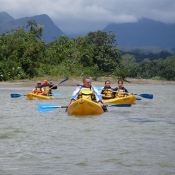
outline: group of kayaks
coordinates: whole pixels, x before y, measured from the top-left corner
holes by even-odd
[[[46,112],[51,111],[57,108],[65,108],[69,115],[98,115],[104,113],[104,111],[102,107],[97,103],[91,100],[80,98],[82,99],[79,99],[67,106],[57,106],[53,104],[39,104],[38,107],[38,111],[41,112]],[[108,99],[103,99],[103,104],[107,107],[131,107],[131,105],[135,103],[136,99],[136,95],[144,98],[153,99],[153,95],[151,94],[137,94],[131,95],[132,94],[125,96],[124,97]],[[43,100],[48,99],[46,100],[55,99],[54,94],[50,96],[36,94],[31,92],[30,92],[25,95],[17,94],[11,94],[12,99],[13,98],[16,98],[22,96],[26,96],[26,98],[30,100],[39,99]],[[55,94],[56,96],[60,96],[62,94]],[[68,80],[66,79],[61,82]]]
[[[79,99],[67,106],[57,106],[53,104],[39,104],[38,107],[38,111],[40,112],[44,112],[51,111],[57,108],[67,108],[66,112],[67,111],[69,115],[98,115],[104,113],[104,111],[102,107],[97,103],[91,100],[80,98],[82,99]],[[104,105],[107,107],[131,107],[131,105],[135,103],[136,99],[136,95],[129,95],[122,97],[118,98],[108,99],[103,100]],[[149,99],[153,99],[153,95],[151,94],[136,94],[139,96]]]
[[[57,108],[67,108],[67,111],[69,115],[98,115],[104,113],[104,111],[101,106],[97,103],[93,101],[86,99],[79,99],[77,100],[69,105],[70,106],[56,106],[53,104],[39,104],[38,107],[38,111],[40,112],[44,112],[51,111]],[[135,95],[129,95],[125,97],[111,99],[103,100],[103,103],[108,107],[130,107],[132,103],[133,104],[134,104],[136,99]],[[17,94],[11,94],[12,99],[13,98],[16,98],[22,96],[26,96],[27,99],[32,100],[36,99],[43,100],[47,100],[54,99],[54,93],[53,96],[48,96],[36,94],[30,92],[25,95]],[[60,95],[62,94],[58,94],[56,95]]]
[[[53,104],[39,104],[38,107],[38,111],[41,112],[46,112],[51,111],[57,108],[67,108],[67,111],[69,115],[98,115],[104,113],[104,111],[101,106],[97,103],[93,101],[86,99],[79,99],[67,106],[57,106]],[[127,96],[118,98],[108,99],[103,100],[104,105],[108,107],[131,107],[131,105],[135,103],[136,99],[136,96],[134,95],[129,95]],[[53,99],[55,98],[53,94],[53,96],[48,96],[36,94],[30,92],[26,94],[28,95],[12,94],[11,95],[12,98],[16,98],[21,96],[25,96],[28,98],[26,99],[32,100],[36,99],[45,100]],[[138,94],[138,96],[140,96],[144,98],[152,99],[154,95],[150,94]],[[62,94],[57,94],[60,95]]]

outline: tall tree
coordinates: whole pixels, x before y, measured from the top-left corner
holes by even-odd
[[[100,31],[95,32],[91,32],[87,35],[90,42],[90,44],[94,45],[93,58],[93,62],[98,65],[99,69],[105,72],[109,72],[111,73],[115,70],[116,66],[120,66],[121,59],[121,55],[119,50],[116,47],[116,41],[115,39],[116,35],[112,32],[106,33],[108,32],[103,32],[99,30]]]

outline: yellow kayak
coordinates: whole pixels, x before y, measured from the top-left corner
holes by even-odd
[[[79,99],[69,105],[68,108],[68,114],[73,115],[95,115],[102,114],[104,112],[101,106],[97,103],[87,99]]]
[[[48,96],[36,94],[29,92],[28,94],[27,92],[27,96],[26,94],[27,99],[31,100],[36,99],[43,99],[41,100],[46,99],[51,99],[55,98],[52,96]]]
[[[124,97],[109,99],[105,99],[101,100],[104,102],[102,103],[109,104],[107,103],[120,104],[131,104],[135,103],[136,97],[135,99],[135,95],[129,95],[125,97]]]

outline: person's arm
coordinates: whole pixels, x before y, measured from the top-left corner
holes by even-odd
[[[93,91],[95,95],[96,99],[96,101],[97,101],[99,105],[103,107],[102,98],[101,94],[99,92],[96,87],[92,86],[91,87],[91,88]]]
[[[117,92],[115,92],[119,89],[117,87],[113,89],[113,93],[112,93],[115,99]]]
[[[57,89],[57,85],[51,84],[49,84],[49,87],[52,89]]]
[[[35,93],[35,87],[32,91],[32,93]]]
[[[51,89],[57,89],[57,85],[53,85]]]
[[[41,88],[41,94],[44,95],[45,95],[45,93],[44,88]]]
[[[124,92],[129,93],[127,89],[123,87],[124,91]]]
[[[105,97],[105,94],[103,89],[100,94],[101,94],[102,97]]]
[[[75,101],[77,98],[80,91],[82,87],[78,86],[74,92],[73,93],[71,97],[71,102]]]
[[[135,93],[131,93],[127,91],[129,90],[125,89],[126,94],[129,95],[137,95]]]

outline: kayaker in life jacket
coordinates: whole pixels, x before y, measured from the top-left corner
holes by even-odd
[[[43,90],[42,85],[40,81],[38,81],[36,86],[32,91],[32,93],[38,94],[42,94],[40,95],[44,94],[44,88]]]
[[[105,85],[102,90],[101,93],[102,98],[105,99],[110,99],[114,98],[114,94],[113,89],[112,87],[111,89],[110,82],[108,79],[106,82],[105,80]]]
[[[118,87],[117,87],[113,89],[114,91],[114,96],[117,97],[123,97],[128,95],[129,93],[127,89],[123,87],[123,81],[122,80],[118,80]]]
[[[42,95],[47,95],[48,96],[52,94],[52,89],[53,85],[49,83],[48,82],[47,80],[43,80],[42,85],[43,90],[44,88],[44,94]]]
[[[90,77],[86,77],[84,78],[83,79],[83,84],[82,86],[78,86],[74,92],[73,93],[71,98],[71,102],[69,103],[71,103],[80,98],[85,98],[90,100],[95,101],[102,107],[105,112],[107,111],[106,105],[105,107],[102,102],[102,98],[98,91],[95,87],[91,85],[91,79]]]

